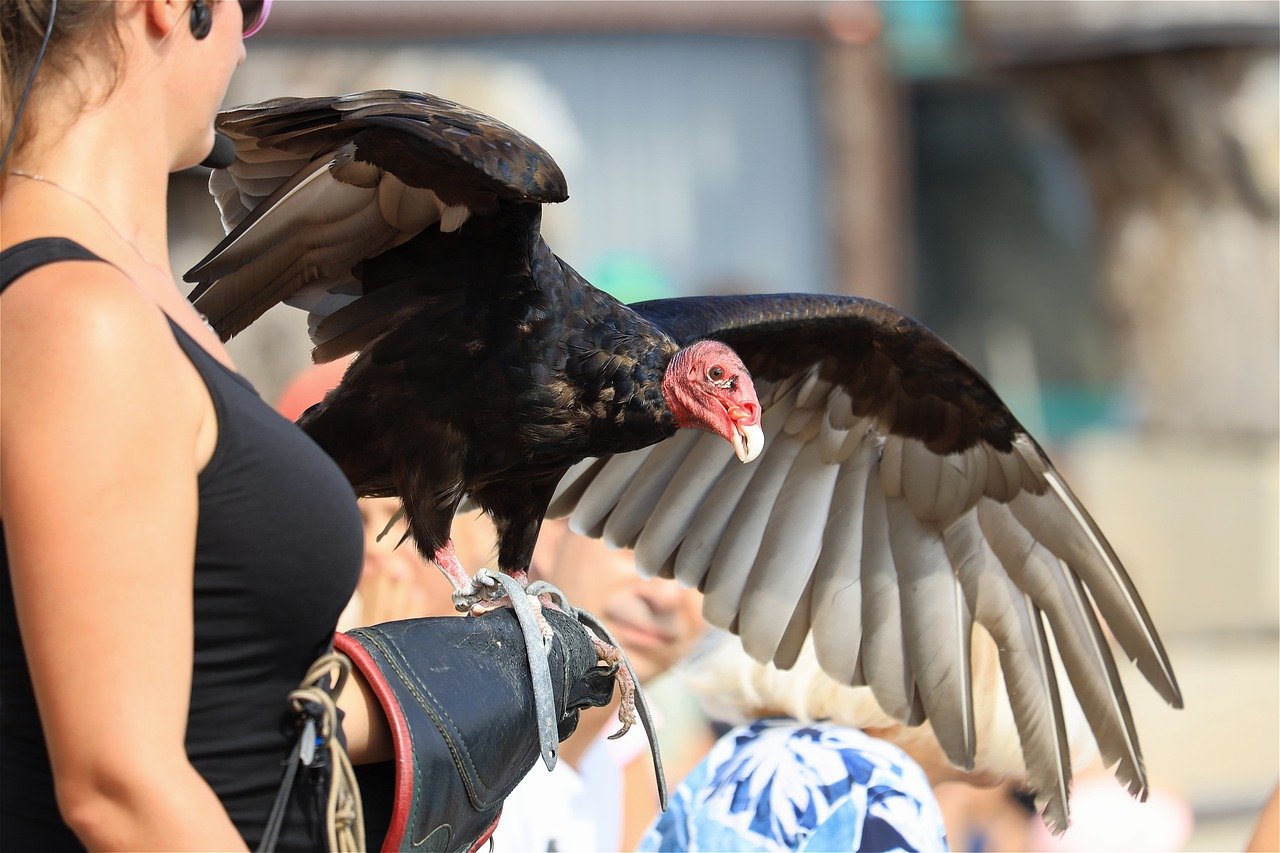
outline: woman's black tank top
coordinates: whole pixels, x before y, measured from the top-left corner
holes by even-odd
[[[217,413],[218,437],[213,456],[198,477],[199,508],[194,577],[194,671],[186,736],[187,755],[220,799],[252,850],[258,844],[295,737],[286,698],[314,659],[329,648],[337,618],[356,586],[363,560],[362,524],[350,485],[335,464],[311,439],[267,405],[244,378],[224,367],[170,319],[175,338],[205,382]],[[81,846],[59,817],[52,776],[15,614],[7,552],[0,546],[4,567],[0,584],[0,851],[76,849]],[[0,254],[0,292],[24,273],[44,264],[72,260],[101,260],[69,239],[49,238],[25,242]],[[279,844],[280,849],[324,849],[325,843],[316,791],[304,785],[297,790]],[[111,739],[113,720],[103,715],[101,737]],[[145,636],[148,626],[140,623],[135,630]],[[140,511],[136,524],[150,523]]]

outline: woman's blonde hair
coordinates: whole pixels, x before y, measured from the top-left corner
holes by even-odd
[[[116,3],[99,0],[59,0],[54,13],[52,0],[2,0],[0,7],[0,140],[8,140],[23,93],[33,72],[52,15],[52,31],[47,49],[32,86],[30,100],[66,80],[75,67],[83,67],[87,56],[101,57],[109,74],[108,91],[115,85],[122,44],[116,25]],[[30,139],[36,121],[28,107],[15,137],[10,159],[5,167]],[[78,107],[83,108],[86,93],[78,93],[81,101]]]
[[[810,639],[806,642],[794,666],[785,671],[749,658],[736,637],[720,632],[681,668],[685,679],[713,718],[736,724],[779,715],[803,721],[827,720],[853,728],[871,730],[874,735],[897,745],[924,766],[944,767],[949,764],[928,723],[910,728],[881,710],[868,686],[852,687],[835,681],[821,670]],[[976,744],[975,771],[990,780],[1024,780],[1025,770],[1018,733],[1010,708],[994,639],[980,626],[974,626],[971,655]],[[1096,749],[1083,714],[1060,673],[1064,714],[1073,762],[1077,767],[1091,757]]]

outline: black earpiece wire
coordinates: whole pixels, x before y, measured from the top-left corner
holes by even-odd
[[[36,76],[42,64],[52,33],[57,10],[58,0],[51,0],[50,13],[41,44],[14,114],[13,122],[0,157],[0,170],[2,170],[9,157],[20,123],[31,93]],[[224,168],[234,162],[234,148],[226,137],[219,134],[214,149],[201,165],[213,168]],[[207,36],[209,31],[209,11],[203,0],[195,0],[192,11],[192,33],[198,40]],[[203,12],[202,23],[197,22],[198,9]]]
[[[58,0],[52,0],[49,17],[41,46],[38,52],[26,84],[20,97],[11,128],[2,153],[0,153],[0,170],[7,161],[14,141],[38,71],[42,63],[52,34],[56,12]]]

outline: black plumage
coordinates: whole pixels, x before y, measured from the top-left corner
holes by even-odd
[[[238,159],[225,174],[233,183],[218,197],[231,233],[187,278],[200,282],[191,297],[221,335],[232,336],[280,300],[309,304],[318,361],[362,351],[337,390],[298,421],[338,462],[360,495],[400,496],[414,537],[424,554],[444,558],[454,511],[465,496],[491,514],[499,531],[499,566],[511,572],[526,569],[553,486],[571,465],[589,455],[637,450],[673,435],[678,422],[663,399],[662,378],[678,346],[661,329],[592,286],[552,253],[540,234],[541,203],[565,198],[564,178],[549,156],[529,140],[493,120],[431,96],[378,92],[336,99],[282,100],[224,115],[220,127],[236,141]],[[381,163],[405,164],[384,172]]]
[[[995,637],[1029,775],[1052,826],[1064,826],[1070,770],[1052,644],[1108,761],[1136,795],[1147,787],[1130,711],[1094,607],[1149,681],[1171,704],[1182,704],[1172,668],[1142,602],[1107,540],[1041,450],[975,369],[923,326],[882,303],[850,297],[802,294],[662,300],[625,306],[593,288],[551,252],[539,234],[539,207],[566,197],[563,177],[546,152],[508,127],[457,105],[425,95],[374,92],[337,98],[285,99],[227,112],[218,126],[236,141],[237,163],[210,179],[229,236],[188,275],[196,304],[226,338],[281,300],[308,309],[317,361],[360,352],[340,386],[299,421],[337,460],[361,494],[401,496],[419,547],[441,560],[454,510],[465,494],[492,514],[500,531],[499,566],[515,572],[526,565],[543,514],[568,514],[577,529],[636,550],[641,569],[700,587],[708,620],[739,633],[752,656],[788,667],[809,639],[826,673],[845,683],[869,685],[884,710],[912,724],[926,717],[954,765],[972,767],[976,751],[967,649],[974,621]],[[687,410],[674,411],[670,388],[683,356],[710,341],[730,346],[746,369],[717,381],[742,429],[694,431]],[[763,434],[745,432],[761,407]]]
[[[417,543],[430,556],[446,543],[455,509],[464,496],[490,513],[497,524],[502,568],[526,568],[553,487],[571,465],[589,455],[638,449],[671,436],[677,428],[658,391],[664,370],[677,347],[669,337],[584,281],[554,257],[536,234],[537,211],[517,210],[501,212],[465,231],[444,254],[433,244],[441,235],[407,244],[389,257],[365,264],[365,280],[378,280],[392,266],[406,265],[427,283],[439,276],[473,285],[425,300],[416,312],[367,348],[332,395],[304,414],[298,423],[334,456],[360,494],[401,496]],[[519,246],[510,256],[477,252],[476,246]],[[454,252],[480,260],[463,268],[450,262]]]

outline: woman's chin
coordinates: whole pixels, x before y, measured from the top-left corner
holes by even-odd
[[[200,164],[212,153],[215,140],[215,134],[211,125],[202,136],[192,141],[190,145],[184,147],[180,154],[171,161],[169,172],[174,173],[187,169]]]

